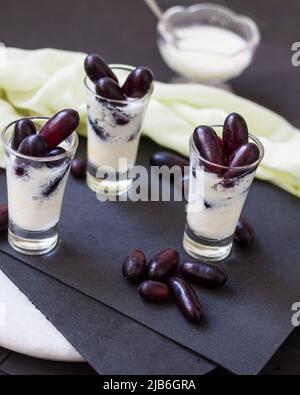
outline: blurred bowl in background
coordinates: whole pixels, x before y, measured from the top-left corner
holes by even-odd
[[[259,30],[255,22],[248,17],[239,15],[227,8],[212,4],[206,3],[188,7],[178,6],[170,8],[164,13],[157,26],[159,50],[166,64],[176,73],[188,80],[216,85],[221,84],[238,76],[252,63],[253,57],[261,38]]]

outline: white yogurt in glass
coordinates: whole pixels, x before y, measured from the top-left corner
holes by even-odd
[[[74,130],[58,147],[63,148],[58,156],[30,157],[12,149],[11,143],[17,120],[9,124],[3,131],[1,136],[5,154],[9,217],[8,236],[9,243],[16,251],[28,255],[41,255],[52,251],[58,243],[58,224],[60,217],[63,197],[71,163],[78,145],[78,136]],[[41,130],[44,124],[50,120],[46,117],[31,117],[30,120],[35,124],[36,130]]]
[[[142,124],[144,108],[144,103],[129,100],[126,107],[118,107],[108,102],[99,102],[93,93],[89,92],[87,101],[88,111],[88,159],[91,165],[97,169],[101,167],[111,167],[117,172],[125,172],[134,165],[136,158],[140,137],[140,131]],[[119,158],[126,158],[128,165],[126,168],[119,168]]]
[[[187,212],[187,222],[191,230],[200,237],[215,240],[220,240],[228,238],[232,236],[246,199],[249,189],[253,181],[255,172],[253,171],[249,174],[237,180],[232,187],[227,187],[222,184],[224,180],[214,173],[207,172],[202,168],[195,169],[191,171],[190,178],[190,190],[196,190],[196,183],[201,186],[201,193],[193,197],[188,205]]]
[[[38,168],[31,166],[27,166],[19,162],[20,158],[15,158],[11,155],[7,168],[7,176],[8,196],[10,219],[14,224],[23,230],[30,231],[42,231],[47,230],[53,227],[58,223],[60,216],[63,197],[69,170],[69,163],[64,162],[61,166],[50,168],[45,164]]]

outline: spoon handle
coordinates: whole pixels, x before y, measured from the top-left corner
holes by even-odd
[[[162,10],[161,9],[157,3],[156,0],[145,0],[146,3],[149,7],[155,16],[159,19],[161,19],[163,14]]]

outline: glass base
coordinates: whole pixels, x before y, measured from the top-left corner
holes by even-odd
[[[233,92],[233,88],[231,84],[227,82],[217,81],[197,81],[181,76],[174,76],[170,78],[170,83],[177,84],[183,84],[181,83],[190,84],[195,84],[200,83],[200,84],[218,88],[221,89],[231,92]]]
[[[86,179],[88,187],[94,192],[98,195],[109,196],[117,196],[122,195],[128,192],[132,186],[133,180],[131,179],[122,179],[118,181],[111,181],[104,179],[100,179],[95,177],[88,173]]]
[[[48,253],[54,249],[57,245],[58,239],[57,225],[56,225],[48,230],[42,231],[27,231],[22,229],[11,223],[10,222],[8,234],[8,239],[9,243],[12,247],[16,251],[26,255],[42,255]]]
[[[201,237],[197,235],[186,225],[183,242],[183,246],[186,252],[192,257],[198,260],[203,260],[209,262],[217,262],[221,261],[225,259],[230,255],[232,248],[232,237],[222,240],[213,240]]]

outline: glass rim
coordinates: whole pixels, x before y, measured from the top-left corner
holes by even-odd
[[[193,135],[194,134],[191,135],[190,140],[190,148],[192,151],[201,161],[210,166],[212,166],[218,169],[225,170],[245,171],[257,168],[258,166],[261,162],[263,158],[265,153],[263,145],[257,137],[250,133],[249,132],[249,137],[256,145],[259,149],[260,153],[260,155],[259,159],[255,162],[249,165],[236,167],[221,165],[211,162],[200,155],[200,154],[194,142]],[[223,125],[210,125],[211,128],[223,128]]]
[[[3,145],[7,151],[17,157],[35,162],[52,162],[60,160],[66,158],[69,154],[77,149],[79,143],[79,139],[76,130],[69,135],[66,140],[72,137],[72,141],[70,143],[70,147],[63,153],[55,156],[47,157],[37,157],[25,155],[13,149],[8,143],[5,137],[6,132],[18,121],[21,119],[29,119],[33,121],[36,120],[44,120],[46,121],[50,119],[50,117],[33,116],[31,117],[26,117],[20,118],[11,122],[2,130],[1,135],[1,140]]]
[[[91,83],[95,85],[91,79],[87,76],[84,77],[84,82],[85,86],[89,92],[91,92],[95,97],[100,99],[105,102],[121,104],[128,105],[128,103],[143,102],[147,100],[152,94],[154,89],[154,83],[153,81],[149,90],[146,95],[141,98],[130,98],[130,97],[126,100],[118,100],[106,98],[100,95],[99,95],[89,86],[88,81],[91,81]],[[131,71],[135,70],[136,67],[128,65],[118,64],[109,64],[109,66],[112,70],[116,69],[123,70],[131,72]]]
[[[252,49],[254,51],[261,41],[261,35],[258,26],[254,20],[247,16],[236,13],[227,7],[210,3],[204,3],[200,4],[196,4],[191,6],[177,6],[171,7],[165,11],[157,25],[157,30],[163,37],[168,44],[174,45],[174,36],[168,33],[168,26],[171,26],[170,18],[177,13],[191,13],[203,10],[209,10],[221,12],[235,22],[245,25],[248,27],[251,33],[251,38],[246,41],[245,47],[229,54],[223,54],[217,51],[197,49],[192,49],[192,51],[203,53],[212,54],[228,58],[235,56]],[[191,51],[191,49],[178,46],[179,49],[183,51]],[[225,29],[230,31],[229,27]],[[239,36],[242,36],[238,33]]]

